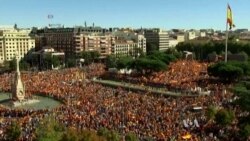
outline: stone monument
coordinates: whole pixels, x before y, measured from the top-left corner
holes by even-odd
[[[39,100],[38,99],[30,98],[26,98],[25,95],[25,88],[24,84],[21,79],[21,74],[19,68],[19,59],[20,58],[16,57],[16,71],[12,81],[11,89],[12,95],[12,105],[15,107],[21,106],[23,105],[35,103],[39,102]]]
[[[23,83],[21,79],[21,76],[19,68],[19,60],[17,56],[16,59],[16,70],[12,83],[12,88],[11,86],[12,94],[12,100],[15,101],[24,101],[25,99],[25,88]]]

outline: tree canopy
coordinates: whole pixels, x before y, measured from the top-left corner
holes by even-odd
[[[239,105],[242,111],[249,112],[250,112],[250,82],[248,81],[241,81],[234,86],[232,90],[238,97],[234,102],[234,104]],[[250,135],[250,116],[249,114],[238,118],[238,126],[240,130],[239,132],[243,139],[244,137],[245,141]]]
[[[132,69],[136,69],[138,72],[143,73],[151,73],[155,71],[160,71],[166,69],[168,64],[176,60],[176,57],[172,54],[168,54],[163,52],[157,51],[152,51],[149,55],[145,56],[141,56],[141,57],[133,59],[132,57],[123,57],[117,58],[114,56],[108,56],[106,60],[106,66],[110,68],[111,67],[116,67],[119,69],[125,68]]]
[[[243,76],[244,75],[248,75],[250,70],[249,64],[248,63],[236,62],[226,62],[228,63],[223,62],[219,62],[219,63],[214,64],[208,67],[208,74],[212,76],[219,77],[221,79],[229,81],[233,81],[237,80]]]
[[[100,53],[96,51],[84,51],[82,52],[81,52],[77,58],[83,58],[84,59],[84,63],[87,64],[91,63],[92,62],[97,59],[100,55]]]
[[[10,125],[8,126],[6,130],[7,140],[10,141],[18,140],[21,135],[21,127],[16,121],[12,121]]]
[[[107,55],[106,62],[105,63],[107,68],[116,68],[117,66],[117,58],[113,55],[109,55],[108,57]]]
[[[131,68],[131,65],[133,61],[133,58],[129,56],[127,57],[120,57],[117,62],[117,68],[120,69],[127,68]]]
[[[62,127],[56,119],[55,121],[55,117],[51,116],[49,117],[48,117],[42,120],[36,129],[35,134],[36,132],[36,139],[39,141],[56,141],[60,140],[62,135],[64,131],[65,130],[63,126]]]
[[[144,72],[145,71],[146,73],[150,73],[154,71],[160,71],[166,69],[167,65],[162,61],[161,60],[157,60],[145,58],[141,58],[137,59],[133,62],[132,67],[138,71],[140,72]]]
[[[222,109],[218,111],[215,115],[215,120],[217,124],[225,126],[229,124],[231,124],[235,117],[234,113],[230,110]]]
[[[196,57],[196,59],[203,60],[207,59],[207,55],[214,52],[217,54],[221,54],[224,52],[225,48],[225,44],[224,42],[212,41],[200,42],[196,41],[198,42],[187,42],[179,43],[176,47],[177,51],[183,52],[184,51],[189,51],[194,53]],[[232,53],[232,54],[236,54],[244,52],[245,54],[249,56],[250,54],[250,44],[248,43],[243,43],[231,41],[229,41],[228,44],[228,51]]]

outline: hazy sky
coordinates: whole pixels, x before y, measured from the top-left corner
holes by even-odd
[[[60,24],[64,24],[65,26],[84,25],[85,20],[89,26],[94,22],[96,26],[109,27],[132,27],[136,28],[145,27],[158,27],[167,29],[174,28],[183,28],[188,29],[193,28],[197,29],[204,28],[225,29],[226,19],[226,6],[228,1],[234,14],[234,22],[237,28],[250,28],[250,0],[0,0],[0,25],[12,25],[16,22],[19,27],[30,27],[34,26],[43,27],[49,23]],[[55,18],[51,19],[46,18],[48,14],[53,14]]]

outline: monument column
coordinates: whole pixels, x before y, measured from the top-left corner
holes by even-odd
[[[21,79],[21,75],[19,67],[19,57],[16,56],[16,72],[14,78],[14,80],[12,86],[12,96],[13,100],[22,101],[24,100],[25,96],[25,91],[23,83]]]

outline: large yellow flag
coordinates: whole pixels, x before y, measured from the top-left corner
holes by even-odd
[[[232,28],[232,27],[236,27],[235,26],[233,22],[233,16],[232,11],[229,4],[228,3],[227,12],[227,23],[229,26],[230,31]]]

